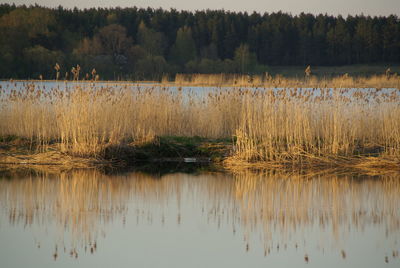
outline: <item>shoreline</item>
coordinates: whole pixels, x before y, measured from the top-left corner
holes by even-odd
[[[216,87],[239,88],[245,87],[266,88],[368,88],[374,88],[379,90],[383,88],[396,89],[400,88],[400,79],[398,73],[391,73],[388,75],[383,72],[381,73],[376,72],[369,75],[351,75],[347,72],[341,72],[331,75],[314,73],[309,76],[304,76],[304,72],[294,75],[290,75],[280,72],[273,74],[266,72],[267,73],[249,74],[227,73],[213,73],[209,74],[199,73],[177,73],[173,79],[169,78],[163,78],[160,80],[89,80],[42,79],[0,79],[0,82],[19,83],[48,83],[83,84],[130,85],[141,86],[139,85],[169,87]]]
[[[33,150],[22,142],[0,142],[0,167],[65,170],[76,169],[106,168],[117,169],[127,169],[162,165],[167,166],[189,166],[214,169],[222,171],[241,172],[248,170],[258,171],[267,170],[282,170],[290,172],[316,172],[330,170],[348,171],[372,174],[381,174],[387,172],[400,172],[400,159],[397,157],[364,155],[344,158],[335,157],[305,158],[302,162],[280,161],[245,161],[235,157],[233,151],[233,142],[228,140],[215,140],[196,137],[192,138],[178,137],[161,137],[157,142],[153,142],[142,145],[130,145],[106,147],[102,156],[93,157],[74,155],[60,151],[57,144],[52,144],[45,150]]]

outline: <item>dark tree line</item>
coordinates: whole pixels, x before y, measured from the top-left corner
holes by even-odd
[[[45,78],[55,78],[56,74],[54,68],[56,61],[60,66],[61,79],[71,72],[71,67],[80,64],[82,71],[82,78],[94,68],[105,79],[127,78],[140,79],[151,79],[158,78],[163,74],[173,74],[179,72],[224,73],[263,72],[267,70],[266,66],[281,65],[336,65],[386,63],[400,64],[400,19],[394,15],[386,17],[350,16],[346,18],[323,15],[302,14],[294,16],[283,13],[237,13],[220,10],[214,11],[210,10],[191,12],[173,10],[128,8],[66,9],[60,6],[54,9],[37,6],[19,6],[4,4],[0,6],[0,78],[37,78],[40,74]]]

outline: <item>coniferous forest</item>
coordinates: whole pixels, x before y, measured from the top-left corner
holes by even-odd
[[[37,6],[19,6],[4,4],[0,6],[0,78],[38,78],[40,75],[46,79],[56,79],[54,65],[58,63],[62,79],[71,78],[71,68],[79,64],[83,74],[91,72],[94,67],[103,79],[159,79],[163,74],[188,73],[261,73],[267,71],[269,66],[331,66],[361,64],[400,64],[400,19],[395,15],[384,17],[373,17],[361,15],[344,17],[340,16],[303,14],[295,15],[283,13],[254,13],[230,12],[222,10],[210,10],[194,12],[146,8],[102,8],[84,9],[48,8]]]

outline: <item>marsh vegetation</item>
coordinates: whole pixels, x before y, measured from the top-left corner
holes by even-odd
[[[292,80],[280,78],[280,88],[274,87],[243,86],[196,88],[173,86],[166,84],[151,85],[78,83],[55,84],[52,88],[44,88],[43,83],[24,83],[21,89],[12,83],[5,83],[0,91],[0,135],[5,140],[22,139],[31,150],[42,151],[55,150],[75,156],[103,158],[113,148],[113,157],[124,148],[138,148],[147,144],[163,145],[176,149],[178,156],[180,148],[190,152],[195,147],[207,143],[233,145],[229,150],[225,150],[220,156],[228,159],[227,163],[303,164],[342,164],[364,160],[376,165],[380,162],[391,167],[396,167],[400,154],[400,116],[398,83],[400,78],[383,76],[355,80],[351,76],[322,81],[327,87],[290,87]],[[364,88],[381,82],[390,88]],[[344,87],[363,82],[365,86],[361,88]],[[304,80],[302,84],[313,83],[312,76],[309,81]],[[173,139],[161,139],[165,136],[183,138]]]

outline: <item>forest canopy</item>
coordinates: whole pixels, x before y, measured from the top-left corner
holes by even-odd
[[[343,17],[339,16],[304,14],[294,15],[282,13],[261,13],[232,12],[221,10],[208,10],[195,12],[146,8],[98,8],[84,9],[48,8],[37,6],[19,6],[4,4],[0,6],[0,78],[36,78],[40,75],[47,79],[54,79],[56,75],[54,64],[59,63],[62,78],[78,63],[85,73],[90,73],[93,68],[105,79],[159,79],[163,74],[188,73],[259,73],[267,71],[267,66],[312,65],[326,66],[337,65],[385,63],[400,64],[400,19],[395,15],[384,17],[372,17],[363,15]]]

